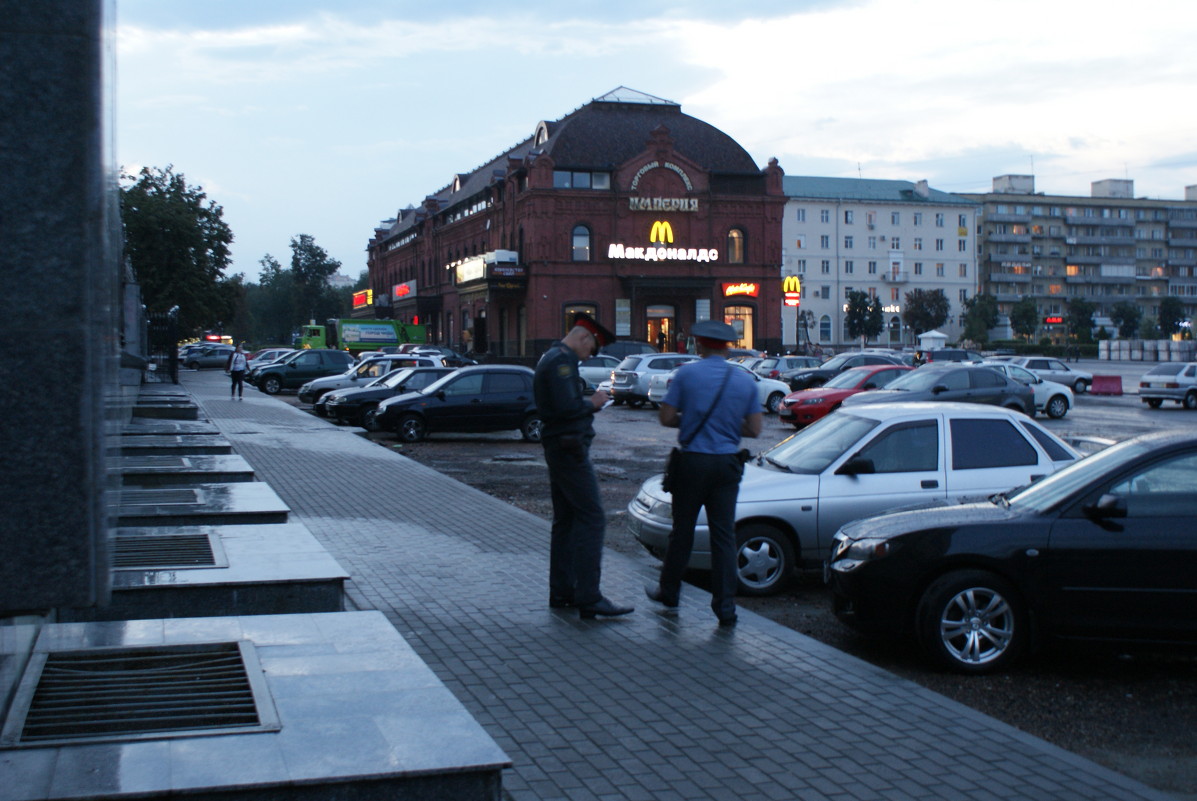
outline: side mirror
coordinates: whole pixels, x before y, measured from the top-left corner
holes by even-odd
[[[1098,522],[1116,518],[1125,518],[1127,514],[1126,499],[1121,496],[1107,493],[1100,496],[1095,504],[1083,507],[1082,511],[1091,519]]]
[[[877,385],[873,382],[869,381],[863,385],[862,390],[876,389]]]
[[[932,394],[939,394],[948,391],[948,386],[940,384],[934,386],[931,390]]]
[[[846,475],[875,474],[875,466],[872,460],[858,456],[853,456],[840,467],[835,473],[839,475]]]

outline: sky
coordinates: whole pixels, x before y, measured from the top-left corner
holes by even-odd
[[[985,4],[940,0],[679,0],[577,0],[548,4],[390,0],[116,0],[115,153],[122,170],[171,166],[221,207],[234,236],[232,273],[255,282],[265,254],[289,266],[291,238],[307,233],[355,280],[366,267],[366,246],[376,226],[527,138],[540,120],[556,120],[620,85],[670,100],[739,141],[762,168],[775,156],[787,175],[922,180],[946,192],[988,192],[996,175],[1033,174],[1038,193],[1088,196],[1095,180],[1132,179],[1136,197],[1180,199],[1197,181],[1197,21],[1190,0],[1155,0],[1133,5],[1096,0],[1007,0]]]

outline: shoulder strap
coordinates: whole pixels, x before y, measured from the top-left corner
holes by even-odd
[[[706,423],[714,409],[717,405],[730,378],[731,372],[734,369],[728,363],[725,367],[725,375],[719,390],[710,406],[705,413],[701,421],[691,434],[690,438],[683,442],[679,440],[679,443],[683,449],[689,445],[701,430]]]

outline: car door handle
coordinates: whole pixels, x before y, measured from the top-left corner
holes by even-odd
[[[939,484],[938,480],[931,479],[921,480],[921,488],[926,489],[933,489],[938,488]]]

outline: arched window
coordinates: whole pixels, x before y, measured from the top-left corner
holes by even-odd
[[[591,235],[589,229],[583,225],[578,225],[573,228],[572,235],[572,260],[576,262],[586,262],[590,261],[591,248]]]
[[[734,264],[741,264],[745,262],[745,234],[740,228],[733,228],[728,232],[726,252],[727,262]]]
[[[824,314],[819,320],[819,328],[818,337],[821,342],[831,342],[831,318]]]

